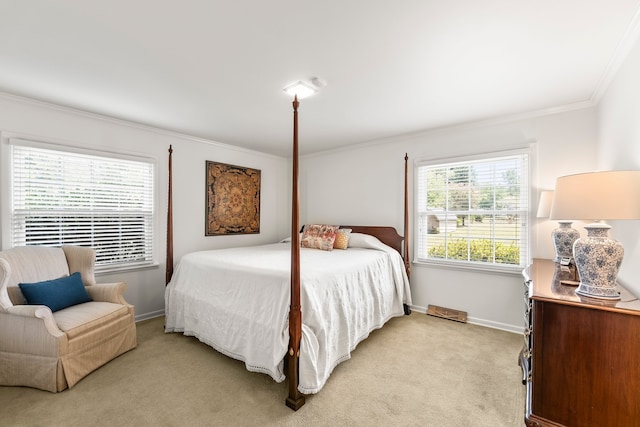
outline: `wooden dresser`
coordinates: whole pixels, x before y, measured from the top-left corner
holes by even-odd
[[[574,426],[613,427],[640,426],[640,301],[626,289],[620,287],[621,300],[615,301],[587,298],[575,294],[576,287],[561,284],[559,278],[565,279],[568,273],[553,261],[536,259],[523,273],[525,280],[525,344],[519,360],[527,390],[526,398],[525,423],[529,426]]]

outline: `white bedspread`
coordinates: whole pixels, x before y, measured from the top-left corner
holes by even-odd
[[[194,336],[226,355],[244,361],[248,370],[268,374],[277,382],[284,381],[283,360],[288,348],[288,316],[290,301],[290,243],[278,243],[261,246],[196,252],[183,256],[165,292],[166,314],[166,332],[179,332]],[[410,290],[402,260],[398,253],[371,236],[356,235],[351,238],[355,247],[344,250],[325,251],[301,248],[301,306],[303,323],[300,360],[299,391],[306,394],[319,392],[336,365],[350,358],[351,351],[373,330],[379,328],[392,317],[403,315],[403,303],[411,304]]]

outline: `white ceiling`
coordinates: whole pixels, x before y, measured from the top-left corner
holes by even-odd
[[[328,83],[319,94],[300,102],[300,150],[303,154],[471,121],[594,102],[637,36],[639,0],[329,0],[312,2],[304,0],[102,0],[0,0],[0,91],[36,99],[278,155],[290,156],[292,128],[291,100],[281,89],[296,80],[318,76]]]

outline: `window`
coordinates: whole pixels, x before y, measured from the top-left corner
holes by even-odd
[[[10,222],[12,246],[34,245],[55,246],[68,244],[93,247],[96,251],[96,271],[142,266],[152,264],[154,205],[153,197],[154,163],[147,159],[140,159],[108,157],[69,151],[69,147],[42,148],[43,144],[11,138],[12,179],[11,184],[12,201]]]
[[[517,266],[522,267],[528,263],[528,239],[529,183],[528,154],[524,151],[505,153],[489,158],[465,159],[443,163],[424,162],[417,165],[417,191],[418,245],[416,257],[418,261],[438,262],[451,264],[492,266],[498,269]]]

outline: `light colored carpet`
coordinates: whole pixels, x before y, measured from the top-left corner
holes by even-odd
[[[114,360],[86,377],[73,388],[57,394],[23,387],[0,387],[0,425],[7,426],[357,426],[431,426],[444,427],[465,426],[510,427],[524,425],[524,392],[517,357],[523,342],[521,335],[441,319],[414,312],[409,316],[394,319],[359,345],[350,359],[337,367],[320,393],[307,397],[306,404],[296,412],[283,405],[287,394],[286,383],[277,384],[267,375],[247,372],[242,363],[224,356],[192,337],[163,333],[163,317],[138,323],[138,347]]]

